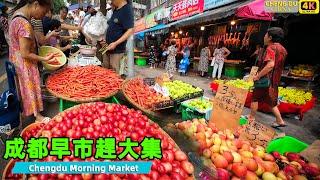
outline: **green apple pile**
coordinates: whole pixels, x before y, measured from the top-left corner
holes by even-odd
[[[286,153],[282,155],[275,151],[270,154],[266,152],[264,147],[260,146],[252,146],[249,141],[243,140],[238,138],[240,131],[233,133],[229,130],[219,131],[214,123],[210,121],[208,123],[203,119],[194,119],[192,120],[184,121],[180,123],[176,123],[174,126],[188,136],[192,140],[197,142],[199,146],[199,152],[202,156],[202,160],[205,166],[216,170],[216,177],[205,178],[208,179],[212,179],[227,180],[231,179],[256,180],[260,179],[265,180],[297,180],[320,179],[320,170],[317,164],[309,162],[297,153]]]
[[[291,88],[287,88],[279,87],[279,98],[284,101],[293,104],[300,105],[304,105],[304,104],[312,99],[312,93],[302,90]]]
[[[215,80],[216,83],[220,84],[224,83],[228,85],[231,85],[238,88],[250,90],[253,87],[254,83],[252,82],[247,82],[241,79],[237,79],[235,80],[230,80],[226,81],[220,80]]]
[[[212,108],[212,101],[211,103],[208,99],[202,98],[196,98],[198,99],[194,99],[187,102],[186,104],[188,107],[192,107],[198,110],[199,111],[205,111]]]
[[[202,89],[198,87],[196,88],[191,85],[181,81],[177,80],[173,81],[164,83],[164,87],[165,87],[169,90],[170,96],[173,99],[178,99],[184,97],[185,95],[194,93],[201,92],[202,90]]]

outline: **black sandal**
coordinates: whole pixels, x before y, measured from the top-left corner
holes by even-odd
[[[285,127],[288,125],[284,124],[272,123],[271,127],[274,128],[280,128]]]

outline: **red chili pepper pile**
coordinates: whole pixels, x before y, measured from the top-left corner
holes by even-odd
[[[145,84],[141,78],[137,78],[129,81],[124,88],[124,90],[127,96],[128,96],[135,102],[141,106],[147,109],[152,109],[154,104],[168,100],[170,100],[170,98],[167,98],[156,92],[147,85]]]
[[[101,67],[95,66],[86,66],[84,67],[66,68],[50,76],[47,81],[47,88],[55,93],[65,97],[80,100],[88,98],[99,98],[106,97],[115,91],[120,89],[123,81],[116,73],[110,70]]]

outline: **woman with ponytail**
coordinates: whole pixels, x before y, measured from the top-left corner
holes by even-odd
[[[20,0],[19,4],[11,11],[12,16],[9,27],[10,46],[9,53],[9,57],[10,61],[14,64],[17,74],[19,91],[23,107],[23,116],[27,117],[32,115],[35,116],[37,121],[46,121],[49,119],[43,117],[40,113],[43,109],[43,105],[42,100],[40,84],[40,77],[38,69],[38,62],[45,61],[47,62],[52,60],[54,58],[51,56],[45,57],[41,57],[36,54],[37,50],[35,38],[35,34],[33,30],[30,22],[31,18],[37,19],[41,19],[45,16],[46,12],[50,10],[51,6],[51,0]]]

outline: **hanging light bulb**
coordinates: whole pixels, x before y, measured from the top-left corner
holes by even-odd
[[[231,24],[232,26],[236,24],[237,23],[233,20],[232,19]]]
[[[174,34],[174,32],[171,32],[172,37]]]
[[[204,25],[203,27],[202,25],[200,29],[202,30],[200,31],[202,31],[206,30],[205,29]]]
[[[182,34],[184,32],[181,30],[180,29],[179,34]]]

